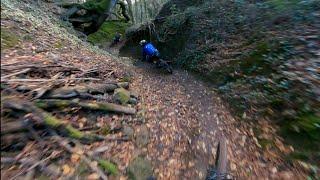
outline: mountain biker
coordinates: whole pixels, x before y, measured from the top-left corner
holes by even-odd
[[[154,62],[155,60],[158,64],[160,58],[160,54],[159,52],[151,42],[148,43],[146,40],[141,40],[140,43],[139,43],[142,48],[142,61]]]
[[[121,36],[121,34],[117,32],[116,33],[113,39],[112,45],[114,45],[120,42]]]

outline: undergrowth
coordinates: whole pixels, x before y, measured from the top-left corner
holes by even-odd
[[[105,21],[98,31],[88,36],[88,41],[93,44],[96,45],[102,44],[107,42],[111,42],[117,32],[123,35],[124,36],[126,29],[131,25],[123,21]]]

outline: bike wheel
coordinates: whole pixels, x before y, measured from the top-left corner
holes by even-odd
[[[222,137],[219,142],[216,154],[216,160],[215,165],[217,169],[217,180],[221,180],[226,179],[225,174],[226,176],[227,168],[227,148],[226,141],[225,137]]]
[[[168,73],[172,74],[173,72],[173,70],[171,66],[165,61],[161,59],[159,59],[159,67],[161,67]]]
[[[171,74],[173,73],[173,70],[170,66],[169,64],[168,67],[166,69],[167,72]]]

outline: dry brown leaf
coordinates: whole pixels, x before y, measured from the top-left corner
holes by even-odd
[[[87,178],[89,180],[98,180],[100,176],[96,173],[94,173],[90,174]]]
[[[80,155],[78,154],[72,154],[71,157],[71,162],[74,163],[75,163],[79,162],[80,158]]]
[[[64,175],[68,175],[74,172],[74,169],[68,165],[66,163],[64,166],[63,164],[62,170],[63,168],[63,173]]]

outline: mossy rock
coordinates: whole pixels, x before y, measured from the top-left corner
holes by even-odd
[[[141,157],[137,157],[131,162],[130,163],[127,169],[127,172],[130,180],[145,180],[152,176],[153,174],[152,165],[150,161],[145,159]]]
[[[102,13],[106,10],[104,9],[109,9],[110,4],[110,0],[89,0],[82,4],[82,6],[86,9],[90,11],[98,11],[96,12]]]
[[[17,34],[12,33],[9,29],[1,28],[1,48],[2,50],[5,49],[11,48],[15,46],[19,43],[19,39],[17,35]]]
[[[127,136],[131,139],[134,137],[134,132],[133,128],[128,125],[125,125],[123,128],[123,134]]]
[[[119,103],[123,104],[123,105],[128,103],[130,99],[130,92],[123,88],[119,88],[115,90],[114,93],[114,97],[115,101],[119,102]]]
[[[124,35],[126,30],[130,25],[130,24],[123,21],[107,21],[105,22],[104,22],[98,31],[88,36],[88,41],[91,43],[95,45],[100,45],[112,41],[116,33],[117,32],[123,35]]]

